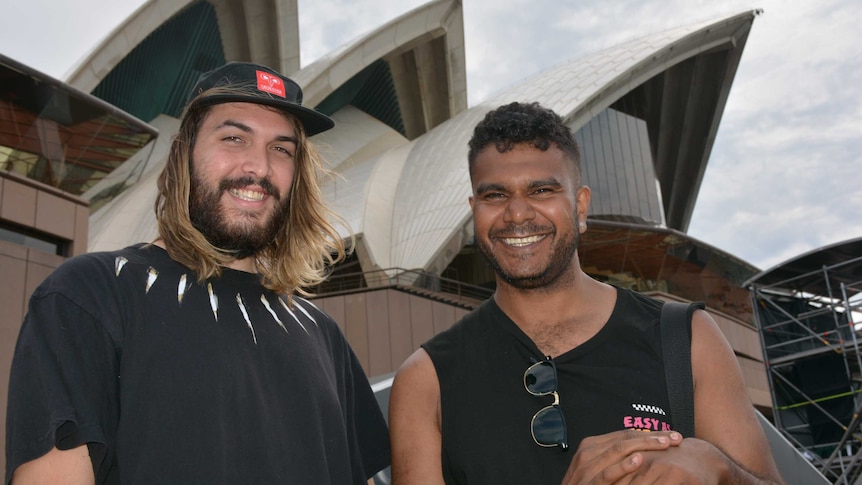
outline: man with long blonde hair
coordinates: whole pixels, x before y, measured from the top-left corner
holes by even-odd
[[[66,261],[35,291],[16,347],[9,391],[6,482],[22,483],[363,483],[388,464],[389,449],[386,426],[363,370],[334,321],[299,294],[324,279],[326,268],[344,258],[346,247],[322,201],[319,179],[324,165],[307,138],[335,126],[331,118],[302,105],[302,91],[295,82],[266,67],[245,63],[229,63],[200,77],[184,112],[165,167],[159,179],[155,209],[160,233],[156,241],[111,252],[86,254]]]

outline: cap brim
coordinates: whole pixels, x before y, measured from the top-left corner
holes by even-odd
[[[218,94],[194,99],[193,104],[206,106],[207,105],[219,104],[231,102],[241,102],[259,104],[270,106],[284,111],[294,116],[302,123],[307,136],[312,136],[330,129],[334,127],[335,123],[331,118],[317,111],[282,99],[272,98],[267,98],[256,96],[247,96],[231,94]]]

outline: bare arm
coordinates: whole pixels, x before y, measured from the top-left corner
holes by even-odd
[[[738,362],[729,344],[713,319],[705,311],[696,311],[693,317],[692,326],[692,370],[694,382],[695,418],[696,437],[714,445],[731,460],[729,472],[738,479],[748,476],[748,483],[761,483],[755,477],[761,478],[768,482],[783,483],[771,453],[768,442],[757,418],[741,373]]]
[[[399,370],[394,380],[390,397],[389,414],[390,438],[392,453],[392,482],[397,485],[412,484],[443,484],[441,453],[442,443],[440,412],[440,394],[437,374],[430,357],[423,349],[419,349],[406,360]]]
[[[36,459],[21,465],[14,471],[11,482],[14,485],[58,484],[69,485],[93,485],[95,481],[94,473],[87,446],[85,444],[69,450],[61,450],[54,448],[46,454]]]

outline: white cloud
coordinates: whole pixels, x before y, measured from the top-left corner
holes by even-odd
[[[862,201],[854,175],[859,172],[862,141],[862,58],[857,47],[857,19],[862,18],[862,4],[846,1],[833,1],[828,3],[782,2],[768,4],[764,15],[755,21],[728,103],[690,228],[691,234],[764,268],[812,249],[862,235],[862,220],[854,214]]]
[[[8,1],[3,3],[3,13],[0,17],[0,53],[54,77],[60,79],[88,52],[141,5],[145,0],[77,0],[68,2],[56,0],[31,0],[27,1]]]
[[[367,0],[363,1],[343,0],[299,0],[298,6],[301,42],[301,56],[303,67],[338,47],[371,31],[425,3],[421,0],[401,0],[396,2],[384,0]]]

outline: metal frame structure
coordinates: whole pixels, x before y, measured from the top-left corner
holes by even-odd
[[[773,416],[777,429],[825,476],[834,483],[853,484],[862,476],[862,396],[862,312],[862,238],[819,249],[785,262],[748,280],[745,285],[750,291],[755,320],[760,335],[773,404]]]

